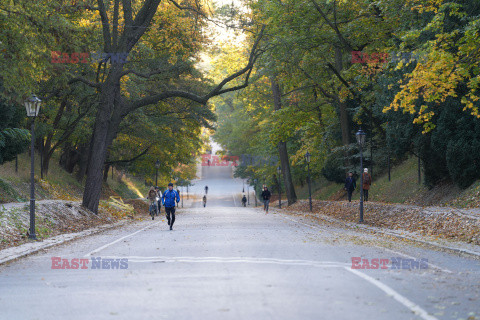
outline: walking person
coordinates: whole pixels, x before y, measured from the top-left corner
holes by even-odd
[[[206,185],[204,189],[205,189],[205,194],[208,194],[208,185]]]
[[[162,201],[162,193],[159,187],[157,186],[156,185],[155,190],[157,195],[156,195],[158,211],[157,209],[157,217],[161,211]]]
[[[246,207],[247,199],[245,195],[244,194],[241,201],[243,206]]]
[[[173,189],[173,183],[169,183],[168,186],[168,190],[165,191],[162,198],[162,202],[165,208],[166,216],[170,230],[173,230],[173,226],[175,221],[175,210],[176,202],[177,204],[180,200],[179,194],[174,190]]]
[[[261,195],[262,198],[264,202],[264,211],[268,214],[270,198],[271,198],[271,193],[268,189],[267,186],[264,186],[264,189]]]
[[[348,197],[348,201],[351,202],[353,192],[356,188],[356,182],[352,172],[349,172],[348,176],[345,181],[345,185],[344,188],[347,192]]]
[[[158,205],[156,202],[157,193],[154,188],[153,186],[149,189],[148,198],[150,200],[150,204],[149,209],[151,217],[152,215],[152,220],[154,220],[154,216],[157,214],[158,210]]]
[[[203,206],[206,207],[207,198],[205,194],[203,197]]]
[[[363,183],[362,187],[364,195],[364,201],[368,201],[369,191],[370,187],[372,183],[372,178],[370,174],[368,172],[368,168],[366,168],[364,169],[363,178]]]

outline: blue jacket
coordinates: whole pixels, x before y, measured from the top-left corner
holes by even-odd
[[[180,197],[178,193],[174,190],[166,190],[163,195],[162,200],[162,204],[166,207],[175,207],[176,203],[175,202],[175,199],[177,203],[178,202],[180,201]]]

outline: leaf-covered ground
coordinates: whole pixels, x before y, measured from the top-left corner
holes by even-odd
[[[365,202],[364,207],[364,224],[371,226],[400,231],[412,232],[420,235],[466,242],[471,244],[480,245],[480,210],[476,209],[468,210],[462,210],[454,208],[436,207],[423,207],[408,205],[390,204],[371,202]],[[359,216],[359,201],[354,201],[350,203],[346,201],[313,201],[313,213],[310,215],[314,218],[320,219],[320,215],[325,215],[340,220],[350,222],[358,222]],[[287,206],[283,207],[286,212],[297,212],[309,213],[309,205],[307,200],[301,200],[291,206]]]
[[[101,201],[98,214],[94,214],[81,206],[80,202],[60,200],[45,200],[36,202],[35,222],[36,224],[36,236],[38,241],[61,234],[81,231],[98,226],[106,224],[112,224],[126,217],[133,219],[138,219],[146,215],[133,215],[129,212],[120,210],[106,201]],[[8,247],[20,245],[28,241],[28,234],[30,219],[28,203],[12,203],[10,204],[0,205],[0,250]],[[133,206],[140,209],[140,203]]]

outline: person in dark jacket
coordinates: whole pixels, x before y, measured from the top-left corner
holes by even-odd
[[[173,183],[169,183],[168,186],[168,190],[165,191],[162,198],[162,202],[165,208],[166,216],[166,217],[168,221],[168,225],[170,226],[170,230],[172,230],[174,222],[175,222],[175,210],[176,202],[178,203],[180,200],[179,194],[174,190],[173,189]]]
[[[262,198],[264,202],[264,212],[265,210],[267,215],[268,214],[270,198],[271,198],[271,193],[268,189],[267,186],[264,186],[264,190],[261,195]]]
[[[347,192],[348,196],[348,201],[351,202],[352,196],[353,191],[356,189],[356,182],[352,172],[349,172],[348,176],[345,181],[345,185],[344,187]]]

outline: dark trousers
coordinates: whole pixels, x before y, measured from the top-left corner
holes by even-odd
[[[364,192],[363,198],[364,196],[364,201],[368,201],[368,196],[369,190],[365,189],[363,189],[363,194]]]
[[[161,211],[161,206],[162,208],[161,201],[160,199],[158,202],[158,213],[162,212]]]
[[[348,189],[347,192],[348,197],[348,201],[351,202],[352,196],[354,190],[352,190]]]
[[[174,226],[173,225],[175,221],[175,207],[165,207],[166,216],[170,226]]]

